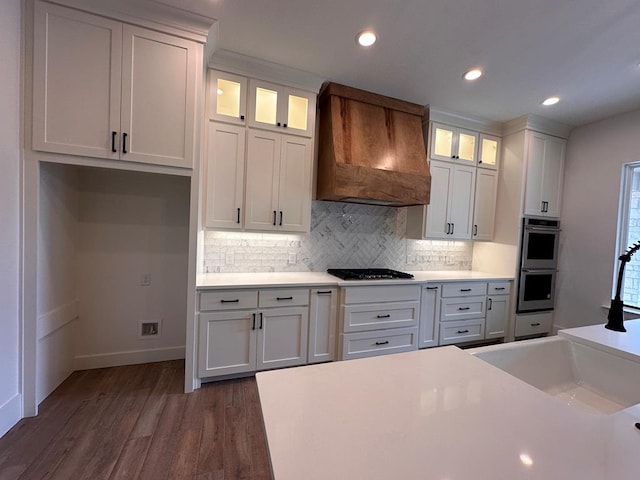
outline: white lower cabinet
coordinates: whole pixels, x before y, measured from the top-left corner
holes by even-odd
[[[277,289],[210,291],[200,293],[198,373],[201,378],[223,375],[228,375],[267,369],[307,364],[307,350],[309,319],[309,289]]]
[[[421,297],[420,312],[419,331],[418,348],[425,348],[438,345],[438,332],[440,309],[440,285],[428,284],[422,286]]]
[[[552,312],[538,312],[531,314],[524,314],[516,315],[515,326],[515,337],[525,337],[550,333],[552,326]]]
[[[416,350],[418,345],[418,333],[421,287],[417,284],[402,285],[347,287],[341,289],[339,322],[340,326],[339,347],[340,359],[343,360]]]
[[[336,329],[337,288],[324,288],[322,289],[311,289],[310,295],[309,320],[308,363],[315,363],[329,361],[335,360]]]

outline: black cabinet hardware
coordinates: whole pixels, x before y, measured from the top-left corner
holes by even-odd
[[[252,315],[253,319],[252,324],[252,330],[255,330],[256,318],[256,313],[253,313]]]
[[[117,151],[115,141],[116,143],[116,139],[117,133],[116,131],[112,131],[111,137],[112,135],[111,142],[111,151],[114,153],[118,152]]]
[[[463,311],[470,310],[470,307],[459,307],[458,309],[459,311]]]
[[[293,300],[293,297],[291,296],[287,297],[276,297],[277,302],[278,301],[289,300]]]
[[[128,153],[126,147],[127,132],[122,134],[123,140],[122,153],[124,154]]]
[[[492,310],[492,300],[490,297],[488,300],[489,304],[488,302],[488,310]]]
[[[317,294],[320,295],[327,295],[332,293],[332,291],[330,290],[328,291],[318,291]]]
[[[451,232],[452,236],[454,234],[454,230],[455,224],[453,223],[451,223]]]
[[[459,289],[460,292],[469,292],[473,290],[470,288],[466,288],[464,289]]]
[[[469,330],[458,330],[457,332],[458,334],[462,334],[469,333]]]
[[[494,290],[498,291],[502,291],[506,289],[505,287],[495,287]]]
[[[276,217],[277,213],[274,209],[273,214],[273,224],[275,227],[276,223]]]
[[[452,232],[451,233],[451,228],[452,224],[451,223],[447,223],[447,229],[446,234],[451,234]]]
[[[428,286],[427,285],[426,290],[437,290],[438,288],[438,286]]]
[[[279,225],[280,226],[282,226],[283,222],[283,211],[280,211],[279,214],[280,214]]]
[[[537,322],[535,323],[531,323],[531,325],[532,327],[536,327],[541,325],[541,324]]]
[[[388,339],[387,341],[383,341],[381,342],[377,341],[376,340],[375,345],[381,346],[379,345],[384,345],[389,344],[389,343]]]
[[[222,298],[221,303],[225,304],[223,303],[239,303],[239,299],[230,300],[226,300],[223,299]]]
[[[244,120],[245,119],[245,115],[240,115],[240,120]]]
[[[474,224],[473,229],[473,235],[476,236],[477,236],[478,231],[478,227],[477,224]]]
[[[260,324],[259,328],[262,329],[263,329],[263,314],[264,313],[260,312]]]
[[[287,123],[284,123],[283,126],[285,128],[287,128]]]
[[[381,319],[384,318],[390,318],[390,314],[386,314],[384,315],[377,315],[377,318]]]
[[[281,122],[277,122],[277,126],[280,127],[281,126]]]
[[[237,224],[240,224],[240,219],[241,209],[239,208],[237,208]]]

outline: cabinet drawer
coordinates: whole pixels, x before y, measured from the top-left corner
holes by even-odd
[[[420,302],[407,302],[378,304],[356,305],[348,305],[343,307],[343,332],[367,331],[382,329],[406,327],[413,327],[418,325]]]
[[[258,301],[258,290],[237,290],[219,291],[203,291],[199,293],[199,311],[218,310],[256,309]]]
[[[417,350],[417,343],[418,327],[388,330],[381,332],[363,332],[343,334],[342,345],[342,360],[366,357]]]
[[[516,315],[515,328],[515,337],[519,337],[532,335],[545,334],[551,332],[552,320],[552,312],[544,312],[546,313],[527,315]]]
[[[485,314],[485,310],[486,296],[479,296],[477,297],[449,298],[441,300],[441,313],[440,320],[445,322],[463,320],[473,318],[484,318]]]
[[[505,295],[510,293],[511,282],[505,281],[507,282],[488,282],[488,295]]]
[[[299,306],[305,306],[309,304],[309,289],[272,289],[267,290],[259,290],[259,308],[272,307]]]
[[[486,295],[487,291],[487,282],[466,282],[464,283],[455,283],[443,284],[442,291],[442,298],[450,297],[471,296]]]
[[[471,320],[454,322],[449,322],[440,324],[439,345],[445,345],[480,340],[484,339],[485,321],[484,319]]]
[[[343,291],[342,304],[368,303],[393,302],[415,301],[419,301],[420,297],[420,285],[408,285],[403,285],[368,286],[356,287],[346,287]]]

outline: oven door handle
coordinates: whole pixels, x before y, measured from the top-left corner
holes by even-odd
[[[548,233],[557,233],[561,232],[561,228],[551,227],[546,227],[528,226],[524,226],[525,230],[530,231]]]
[[[522,267],[521,272],[528,273],[556,273],[559,271],[556,269],[527,269],[523,268]]]

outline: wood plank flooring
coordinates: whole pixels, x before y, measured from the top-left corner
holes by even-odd
[[[256,383],[254,377],[207,384],[192,394],[183,394],[184,361],[173,361],[75,372],[40,405],[40,416],[22,420],[0,440],[0,480],[63,479],[149,479],[240,480],[271,480],[265,436]]]

